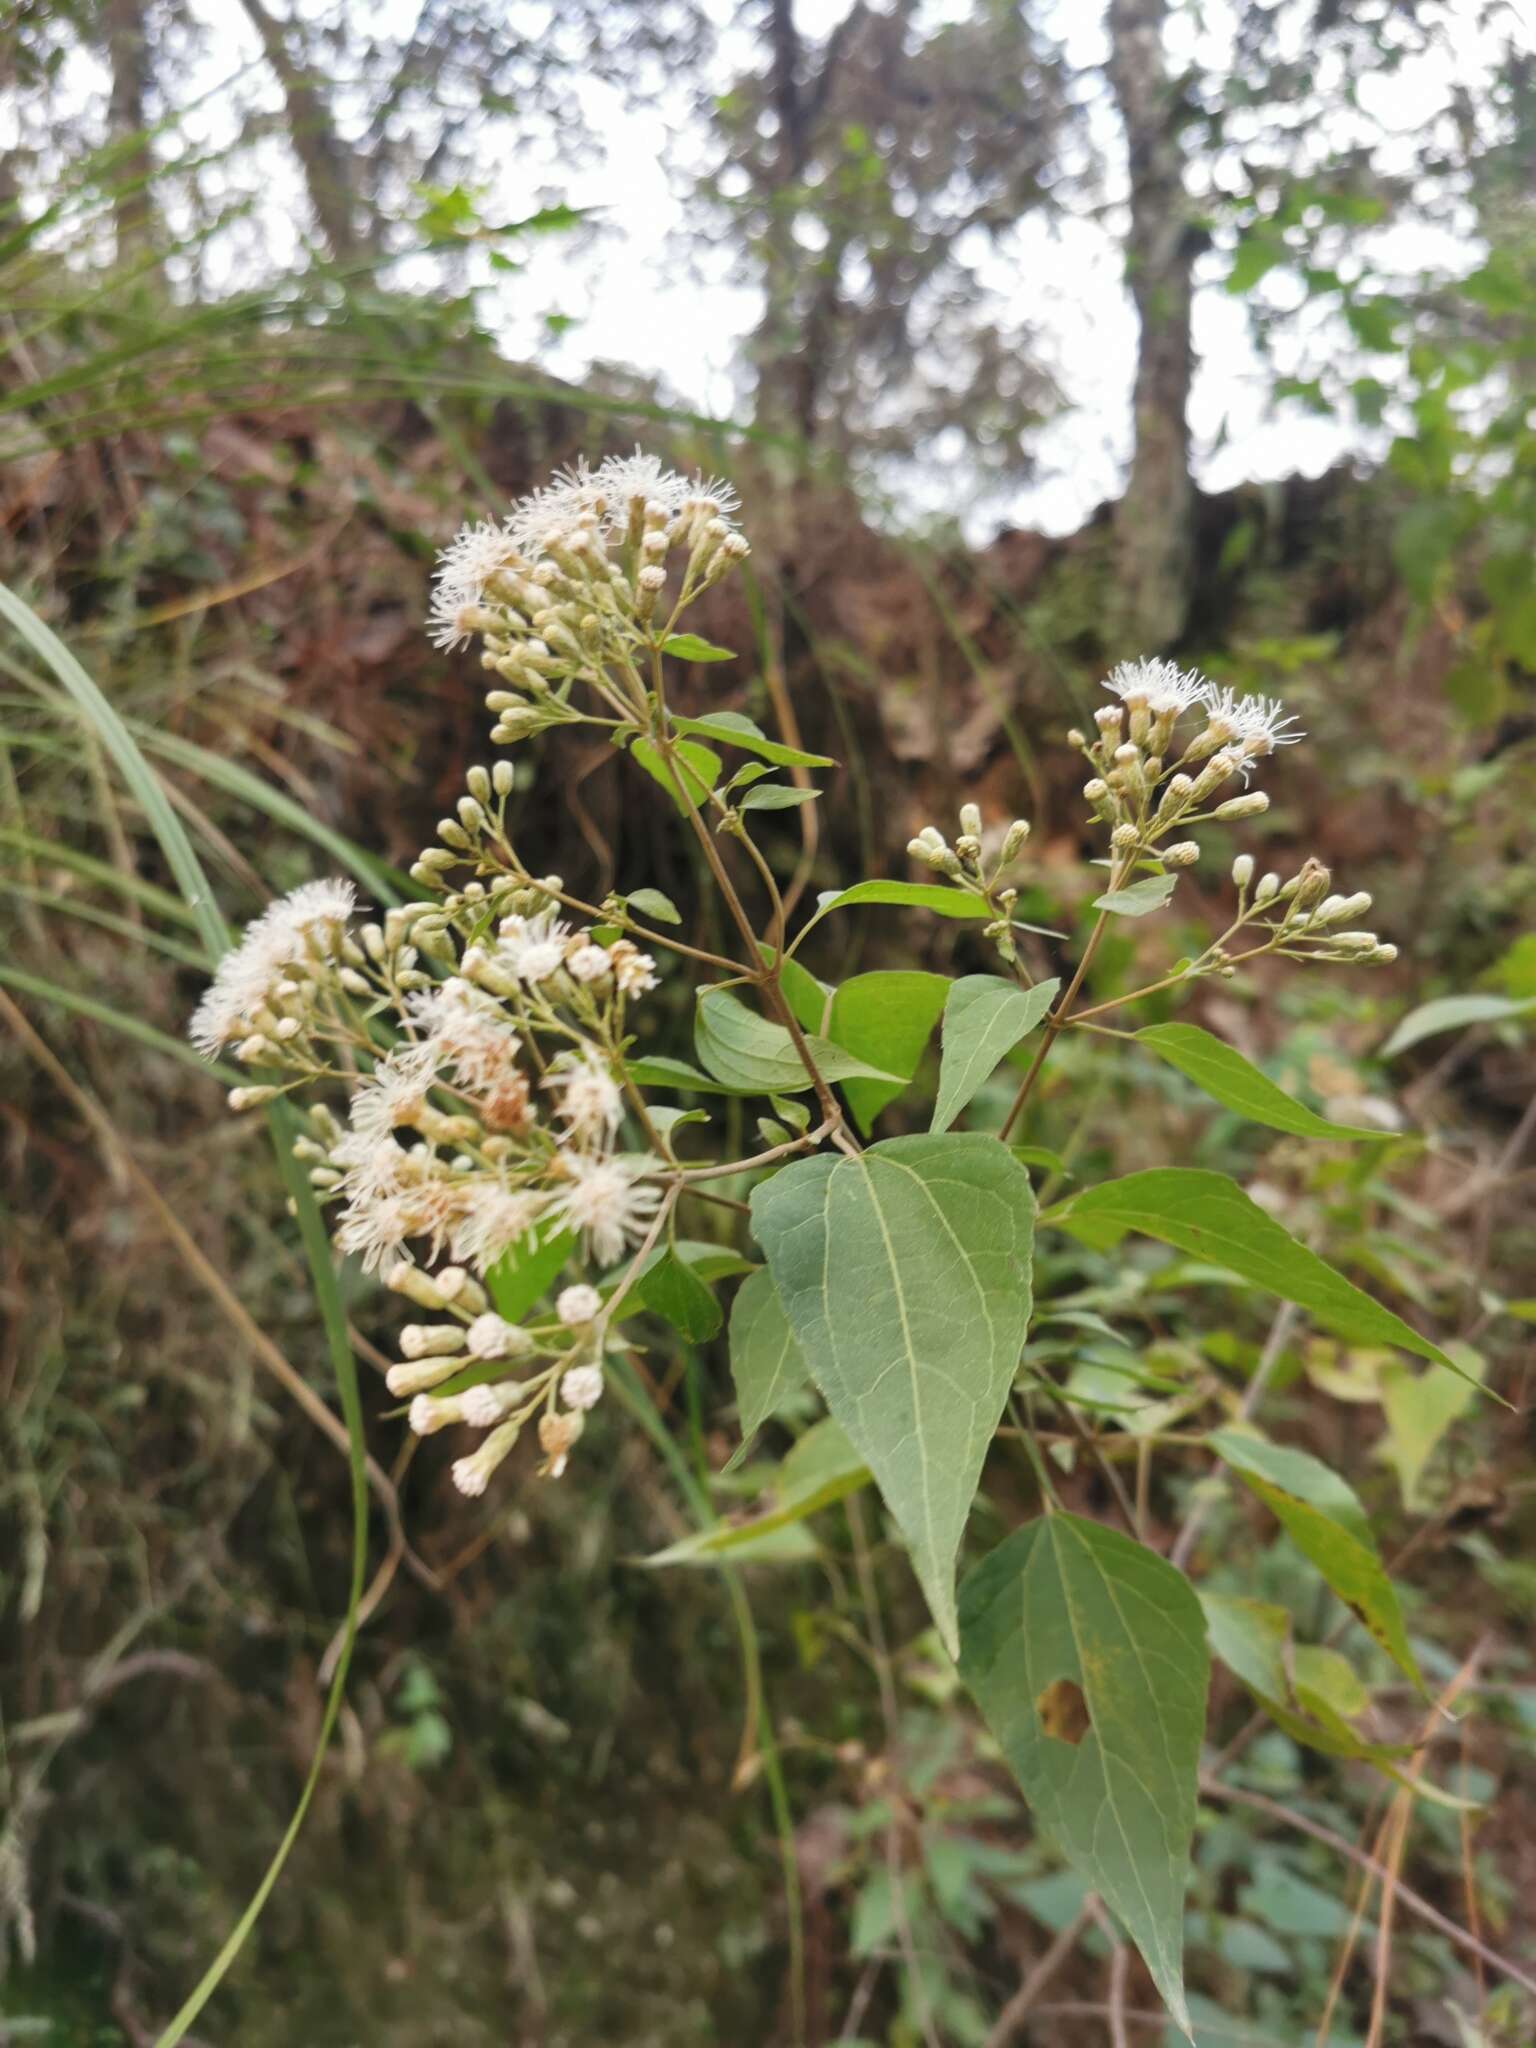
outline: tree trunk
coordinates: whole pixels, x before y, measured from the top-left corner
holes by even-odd
[[[1137,643],[1125,652],[1157,652],[1176,640],[1187,617],[1193,562],[1193,487],[1189,466],[1188,402],[1192,375],[1191,313],[1193,256],[1199,241],[1188,216],[1179,133],[1178,91],[1169,75],[1163,36],[1169,0],[1109,0],[1110,79],[1125,128],[1130,180],[1130,227],[1126,248],[1127,280],[1139,315],[1140,333],[1134,392],[1134,454],[1126,488],[1116,513],[1119,624]]]
[[[337,134],[327,105],[292,53],[285,35],[286,24],[273,17],[261,0],[242,0],[243,7],[261,37],[266,59],[283,93],[289,138],[301,166],[313,211],[333,257],[341,263],[358,262],[374,253],[369,235],[358,232],[358,197],[349,169],[346,148]]]
[[[121,265],[148,263],[154,270],[159,241],[152,182],[156,167],[148,136],[148,106],[151,66],[143,9],[138,0],[108,0],[100,20],[111,76],[109,100],[109,131],[112,142],[121,147],[112,172],[114,230],[117,262]]]

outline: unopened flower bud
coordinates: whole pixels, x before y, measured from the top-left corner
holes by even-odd
[[[1097,804],[1105,800],[1109,794],[1108,784],[1102,778],[1094,777],[1084,784],[1082,793],[1089,802]]]
[[[465,1333],[465,1341],[470,1354],[480,1360],[496,1360],[526,1355],[534,1349],[532,1341],[521,1327],[505,1319],[492,1310],[476,1315]]]
[[[980,837],[965,833],[956,840],[955,853],[960,862],[967,866],[974,866],[979,860],[981,849]]]
[[[590,1324],[602,1311],[602,1298],[598,1290],[589,1284],[582,1283],[566,1287],[556,1299],[556,1313],[559,1320],[565,1327],[576,1328]]]
[[[585,1419],[581,1412],[557,1412],[545,1412],[540,1419],[538,1432],[540,1444],[547,1457],[547,1477],[559,1478],[567,1465],[569,1453],[582,1434]]]
[[[1232,864],[1231,875],[1232,882],[1240,890],[1246,890],[1252,880],[1255,864],[1253,857],[1249,854],[1243,853],[1236,857]]]
[[[282,1092],[274,1086],[237,1086],[229,1091],[226,1099],[227,1105],[232,1111],[239,1112],[263,1105],[277,1097]]]
[[[1331,878],[1329,869],[1314,858],[1309,858],[1294,881],[1291,893],[1297,910],[1309,910],[1322,901],[1328,892]]]
[[[481,804],[489,802],[491,797],[491,777],[489,772],[484,766],[474,765],[469,768],[466,774],[466,786],[470,794]]]
[[[454,1463],[451,1469],[454,1484],[461,1493],[471,1498],[483,1495],[491,1477],[513,1448],[520,1432],[520,1422],[506,1421],[494,1428],[475,1453]]]
[[[1216,818],[1223,820],[1234,820],[1261,814],[1269,809],[1270,799],[1265,791],[1251,791],[1227,800],[1217,807],[1214,814]]]
[[[1378,945],[1372,957],[1376,961],[1387,965],[1398,958],[1398,947],[1394,944],[1389,942]]]
[[[466,795],[458,800],[456,807],[458,819],[465,831],[473,837],[483,831],[488,821],[487,814],[474,796]]]
[[[464,1421],[472,1427],[490,1428],[501,1422],[520,1397],[523,1388],[516,1381],[497,1384],[479,1384],[466,1390],[460,1398]]]
[[[1126,742],[1115,748],[1113,758],[1117,765],[1128,766],[1138,763],[1141,758],[1141,750],[1134,742]]]
[[[384,1283],[387,1288],[406,1297],[420,1307],[441,1312],[448,1304],[433,1277],[407,1261],[400,1260],[384,1274]]]
[[[488,1296],[476,1280],[463,1267],[451,1266],[442,1269],[436,1276],[436,1282],[444,1301],[460,1308],[472,1316],[480,1316],[489,1306]]]
[[[1124,852],[1133,848],[1138,844],[1140,837],[1139,828],[1133,823],[1125,822],[1115,827],[1111,835],[1111,845],[1117,852]]]
[[[456,1396],[434,1397],[423,1392],[412,1400],[408,1416],[409,1426],[415,1434],[423,1436],[436,1433],[443,1428],[464,1420],[460,1398]]]
[[[464,1346],[464,1330],[454,1323],[439,1323],[425,1324],[415,1323],[404,1326],[399,1334],[399,1346],[406,1361],[414,1361],[433,1356],[462,1353]]]
[[[1194,865],[1200,857],[1200,849],[1197,843],[1192,841],[1177,842],[1163,851],[1161,858],[1167,867],[1182,868]]]
[[[1254,893],[1255,905],[1262,905],[1274,899],[1280,888],[1280,877],[1274,871],[1267,871],[1259,880]]]
[[[451,1377],[462,1368],[463,1360],[462,1353],[453,1357],[426,1357],[418,1361],[393,1364],[386,1371],[385,1380],[389,1392],[398,1397],[418,1396]]]
[[[959,815],[960,828],[963,836],[980,840],[983,829],[983,822],[980,808],[973,802],[968,802],[962,805]]]
[[[1000,856],[1000,865],[1007,866],[1018,858],[1029,836],[1031,828],[1028,820],[1016,819],[1010,825],[1003,841]]]
[[[514,772],[511,764],[505,761],[498,761],[492,771],[492,782],[495,793],[498,797],[505,797],[511,794],[514,784]]]
[[[567,1408],[578,1412],[589,1411],[601,1397],[604,1387],[604,1376],[600,1367],[592,1365],[574,1367],[565,1373],[561,1382],[561,1397]]]

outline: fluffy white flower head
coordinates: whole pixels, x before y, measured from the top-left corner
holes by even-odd
[[[572,935],[570,927],[556,919],[552,912],[542,912],[530,919],[515,914],[503,920],[500,928],[501,940],[495,955],[496,964],[526,984],[532,985],[547,979],[564,964],[567,946]]]
[[[1106,680],[1104,686],[1125,702],[1137,697],[1144,698],[1153,716],[1177,715],[1194,705],[1205,701],[1209,685],[1197,670],[1183,671],[1172,661],[1148,657],[1120,663]]]
[[[1283,701],[1256,694],[1238,694],[1229,687],[1218,689],[1209,685],[1205,698],[1210,720],[1228,727],[1247,758],[1265,755],[1279,746],[1299,743],[1306,735],[1300,730],[1288,730],[1297,723],[1295,715],[1285,713]]]
[[[455,1261],[472,1265],[483,1274],[512,1246],[528,1237],[545,1213],[544,1197],[534,1190],[476,1186],[470,1206],[455,1224],[450,1241],[451,1254]]]
[[[660,1190],[641,1181],[644,1166],[623,1159],[563,1154],[567,1183],[552,1205],[551,1215],[563,1225],[581,1233],[598,1262],[605,1265],[618,1261],[629,1244],[639,1241],[661,1201]]]
[[[249,1034],[254,1014],[274,998],[289,966],[335,957],[346,923],[356,908],[356,893],[350,882],[334,879],[307,883],[273,902],[246,930],[239,944],[223,956],[215,971],[213,982],[195,1011],[188,1030],[194,1044],[210,1057],[224,1044]]]
[[[580,1142],[594,1144],[610,1140],[617,1131],[622,1118],[623,1102],[621,1090],[601,1061],[589,1053],[574,1064],[551,1073],[547,1085],[560,1091],[559,1115],[566,1124],[571,1135]]]

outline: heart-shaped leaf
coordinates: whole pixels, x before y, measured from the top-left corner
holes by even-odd
[[[867,1463],[911,1549],[914,1567],[951,1655],[958,1645],[954,1590],[955,1559],[989,1444],[1013,1381],[1029,1321],[1033,1204],[1027,1171],[990,1137],[962,1134],[895,1138],[854,1157],[816,1157],[784,1168],[752,1191],[752,1223],[794,1334],[829,1408]]]

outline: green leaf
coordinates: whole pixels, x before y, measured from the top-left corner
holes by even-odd
[[[752,785],[737,801],[736,808],[741,811],[764,810],[768,811],[794,808],[816,800],[822,792],[812,788],[800,788],[778,783]]]
[[[518,1322],[547,1291],[563,1268],[574,1247],[576,1238],[571,1231],[559,1231],[545,1241],[514,1245],[495,1262],[486,1275],[488,1290],[497,1313],[510,1322]]]
[[[723,991],[704,991],[696,1005],[695,1042],[701,1062],[708,1071],[735,1091],[796,1094],[814,1085],[786,1027],[758,1016],[733,996]],[[887,1081],[900,1079],[864,1062],[829,1041],[810,1034],[805,1042],[823,1077],[830,1082],[857,1076]]]
[[[629,1077],[641,1088],[665,1087],[719,1095],[749,1096],[763,1092],[755,1087],[727,1085],[686,1062],[666,1055],[654,1055],[630,1061],[628,1067]]]
[[[1165,907],[1177,884],[1177,873],[1165,873],[1145,877],[1122,888],[1107,892],[1094,900],[1093,908],[1121,916],[1142,917]]]
[[[718,1303],[692,1267],[669,1248],[649,1267],[634,1288],[634,1299],[666,1320],[690,1343],[704,1342],[718,1333],[724,1319]]]
[[[742,1443],[738,1459],[759,1427],[786,1397],[803,1386],[809,1374],[769,1273],[761,1268],[745,1277],[732,1303],[729,1338],[730,1363],[737,1396]]]
[[[873,1474],[912,1551],[914,1566],[947,1647],[953,1656],[958,1644],[953,1578],[956,1555],[990,1441],[1014,1378],[1029,1320],[1033,1203],[1027,1173],[997,1141],[978,1134],[894,1138],[855,1157],[820,1157],[791,1164],[757,1187],[751,1196],[752,1224],[811,1375]]]
[[[719,757],[709,749],[686,739],[673,743],[679,776],[692,799],[695,807],[701,806],[707,799],[720,775],[723,765]],[[689,807],[677,790],[665,760],[650,740],[642,737],[635,740],[630,750],[631,757],[666,790],[680,814],[687,815]]]
[[[951,986],[944,1010],[940,1083],[930,1130],[945,1130],[984,1084],[1000,1061],[1044,1018],[1058,990],[1059,980],[1052,978],[1025,990],[999,977],[985,974],[964,977]]]
[[[628,908],[654,921],[674,925],[682,924],[681,915],[674,903],[662,891],[652,888],[643,888],[629,894],[625,900]]]
[[[1380,1057],[1390,1058],[1429,1037],[1477,1023],[1501,1021],[1536,1009],[1536,998],[1518,1000],[1493,994],[1470,994],[1437,999],[1413,1009],[1401,1020],[1381,1049]]]
[[[836,989],[826,1027],[827,1036],[858,1057],[869,1060],[902,1080],[889,1082],[850,1079],[845,1085],[844,1092],[860,1130],[867,1134],[877,1116],[913,1079],[935,1024],[943,1008],[950,985],[945,976],[920,971],[876,971],[853,977]]]
[[[867,881],[853,885],[821,903],[820,914],[856,905],[877,905],[922,908],[953,919],[991,919],[996,915],[982,899],[965,891],[935,885],[886,881]]]
[[[868,1484],[871,1473],[838,1424],[829,1418],[812,1426],[796,1443],[781,1464],[771,1506],[766,1511],[740,1523],[719,1523],[667,1547],[645,1561],[655,1566],[715,1560],[740,1561],[762,1541]]]
[[[1200,1596],[1213,1652],[1234,1672],[1277,1726],[1296,1741],[1332,1757],[1369,1762],[1397,1779],[1396,1760],[1412,1753],[1411,1746],[1370,1743],[1349,1725],[1350,1717],[1364,1711],[1369,1695],[1351,1666],[1335,1652],[1317,1646],[1291,1646],[1291,1616],[1283,1607],[1250,1599],[1203,1592]]]
[[[1181,1572],[1140,1544],[1095,1523],[1058,1511],[1013,1534],[968,1575],[961,1589],[961,1672],[1040,1823],[1133,1937],[1171,2013],[1189,2031],[1182,1981],[1183,1928],[1210,1662],[1200,1604]]]
[[[749,751],[765,760],[781,766],[830,767],[837,765],[831,758],[794,748],[772,739],[744,714],[722,711],[703,718],[673,717],[672,724],[677,731]]]
[[[722,648],[692,633],[683,633],[668,636],[662,643],[660,651],[677,659],[697,663],[712,663],[736,659],[735,651]]]
[[[1417,1684],[1422,1681],[1406,1637],[1396,1593],[1383,1566],[1363,1508],[1347,1483],[1311,1454],[1233,1429],[1211,1433],[1207,1444],[1273,1512],[1296,1545],[1404,1673]]]
[[[1204,1029],[1191,1024],[1172,1022],[1140,1028],[1134,1038],[1216,1100],[1249,1120],[1286,1133],[1309,1138],[1381,1142],[1389,1134],[1334,1123],[1315,1114],[1272,1082],[1240,1053]]]
[[[1081,1222],[1102,1246],[1101,1226],[1113,1232],[1133,1229],[1229,1270],[1253,1284],[1308,1311],[1320,1324],[1358,1343],[1394,1345],[1454,1369],[1454,1362],[1445,1351],[1349,1282],[1265,1213],[1229,1177],[1200,1169],[1154,1168],[1091,1188],[1052,1208],[1050,1219],[1072,1226]]]
[[[1482,1382],[1485,1368],[1483,1359],[1467,1345],[1455,1343],[1449,1346],[1465,1378],[1433,1364],[1417,1371],[1395,1360],[1384,1366],[1378,1379],[1388,1431],[1376,1454],[1390,1464],[1397,1475],[1404,1507],[1412,1513],[1428,1512],[1429,1506],[1421,1487],[1423,1472],[1444,1435],[1477,1398],[1471,1381]]]
[[[1263,1702],[1284,1701],[1289,1693],[1289,1678],[1286,1664],[1292,1621],[1285,1607],[1253,1599],[1201,1591],[1199,1597],[1206,1621],[1212,1651]]]

